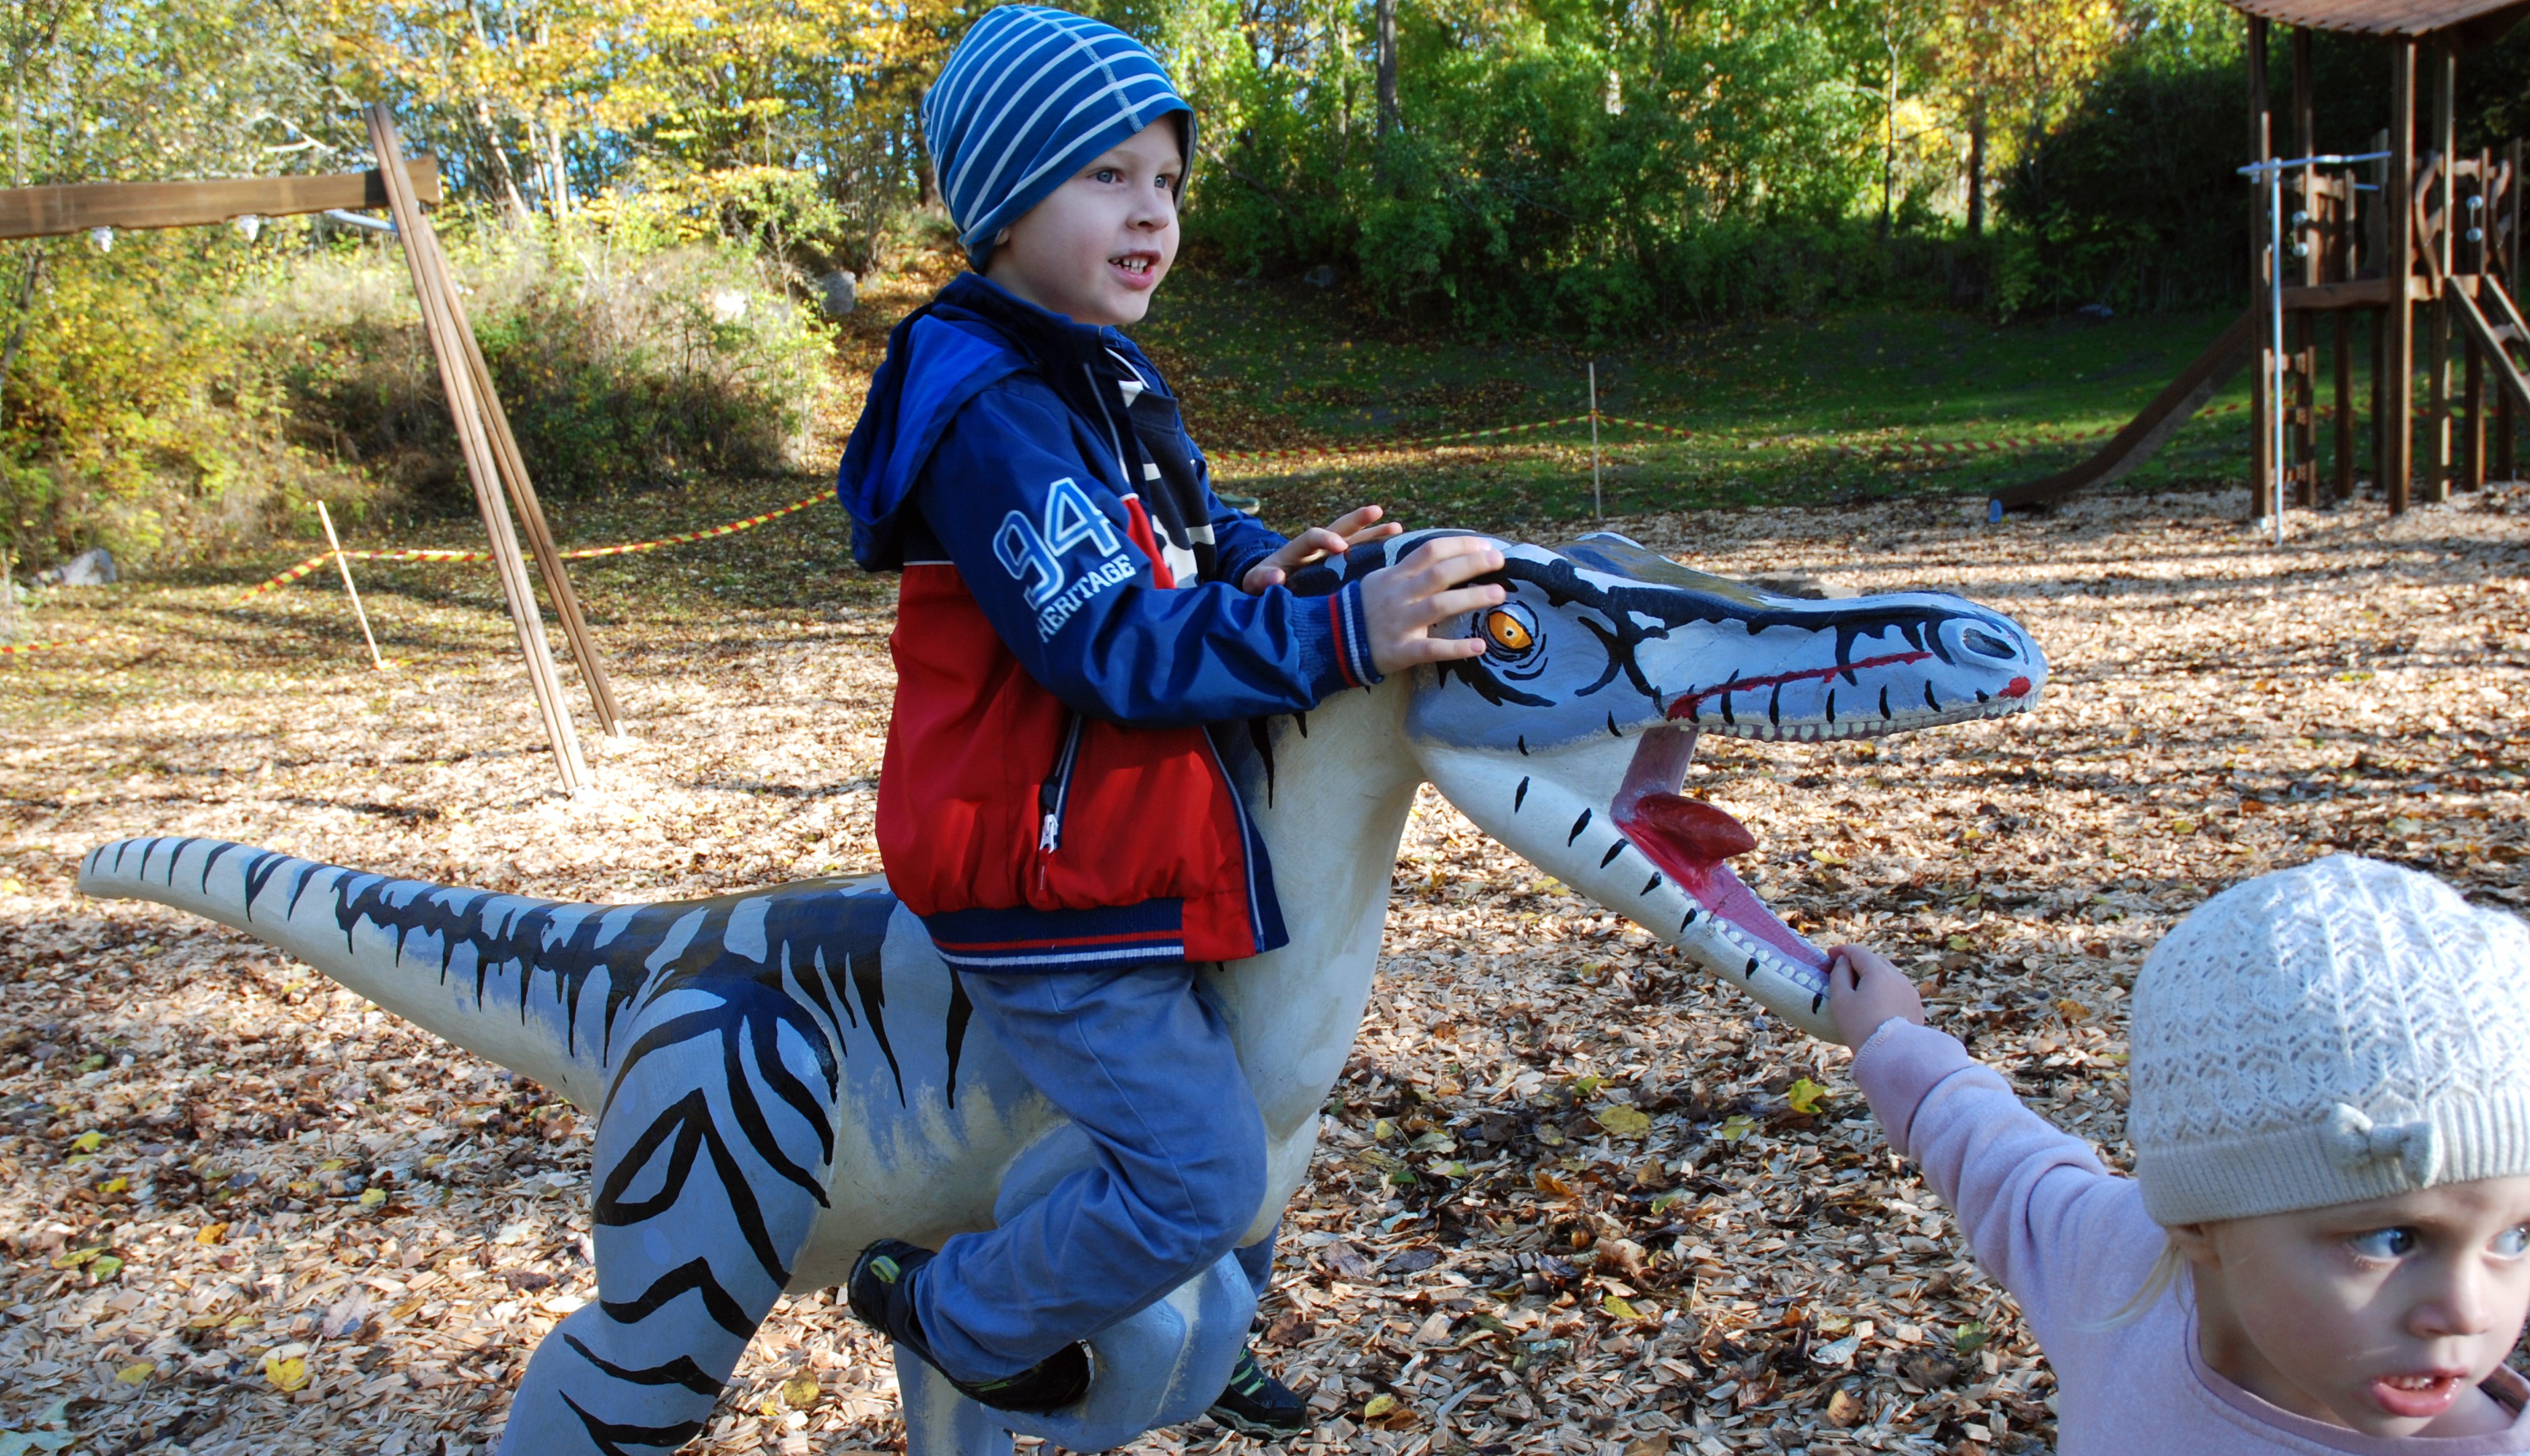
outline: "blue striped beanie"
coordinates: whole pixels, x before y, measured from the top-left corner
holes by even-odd
[[[984,267],[1000,231],[1029,211],[1092,159],[1170,114],[1185,112],[1183,145],[1192,153],[1193,114],[1154,56],[1132,37],[1101,22],[1050,7],[1015,3],[988,11],[959,43],[922,102],[921,121],[939,189],[974,267]]]

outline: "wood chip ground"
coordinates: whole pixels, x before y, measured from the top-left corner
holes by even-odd
[[[235,934],[148,906],[82,900],[71,885],[78,855],[125,834],[213,835],[399,874],[578,899],[671,898],[829,871],[872,872],[871,803],[890,692],[885,588],[835,569],[830,552],[776,563],[841,583],[779,604],[699,583],[671,620],[602,620],[633,735],[593,749],[602,793],[559,798],[501,620],[426,573],[381,573],[371,599],[406,665],[385,678],[362,670],[338,597],[299,588],[238,615],[211,586],[125,587],[86,612],[95,642],[0,671],[0,1431],[55,1431],[95,1456],[485,1452],[535,1340],[587,1295],[587,1119]],[[1834,1050],[1808,1041],[1501,849],[1427,790],[1402,844],[1380,983],[1287,1227],[1263,1348],[1321,1419],[1292,1451],[1405,1455],[2047,1450],[2054,1380],[2006,1297],[1976,1271],[1950,1214],[1887,1150]],[[2018,615],[2051,653],[2055,678],[2032,717],[1864,746],[1706,745],[1690,782],[1757,832],[1749,879],[1814,938],[1874,943],[1921,976],[1937,1016],[2053,1118],[2120,1159],[2125,991],[2146,948],[2191,906],[2241,878],[2343,848],[2437,871],[2483,902],[2530,908],[2523,811],[2530,753],[2530,495],[2502,490],[2390,522],[2373,507],[2300,517],[2281,552],[2234,525],[2238,494],[2116,499],[1990,528],[1951,502],[1636,518],[1619,526],[1710,570],[1961,590]],[[902,1443],[885,1351],[825,1292],[789,1300],[764,1327],[694,1451],[846,1452]],[[1202,1425],[1149,1434],[1135,1450],[1167,1454],[1243,1445]],[[791,551],[771,527],[722,552]]]

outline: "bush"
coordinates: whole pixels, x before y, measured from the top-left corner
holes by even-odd
[[[767,267],[734,248],[688,245],[644,256],[596,243],[499,230],[453,250],[452,269],[466,286],[468,312],[538,492],[563,498],[655,487],[708,473],[764,474],[791,464],[824,389],[828,340],[808,305],[789,298]],[[414,503],[470,510],[471,494],[400,255],[378,251],[311,260],[271,281],[260,294],[264,329],[281,348],[295,434],[311,447],[360,461]]]
[[[1506,20],[1490,34],[1419,10],[1401,13],[1401,108],[1410,124],[1381,139],[1363,95],[1287,67],[1234,72],[1221,108],[1239,120],[1204,165],[1187,223],[1189,242],[1237,271],[1291,274],[1328,263],[1346,268],[1378,305],[1395,316],[1485,334],[1567,331],[1602,336],[1656,332],[1681,321],[1766,311],[1802,311],[1848,298],[1945,300],[1951,248],[1927,216],[1904,219],[1895,240],[1852,211],[1857,196],[1877,194],[1872,107],[1848,82],[1838,52],[1815,28],[1794,25],[1694,27],[1661,41],[1604,40],[1595,22]],[[1764,77],[1762,102],[1716,80]]]
[[[15,284],[39,248],[45,261],[0,416],[0,505],[15,555],[33,566],[102,543],[127,560],[172,562],[197,557],[240,535],[258,534],[316,495],[357,502],[372,492],[366,482],[329,470],[290,443],[287,411],[270,370],[229,300],[253,266],[242,240],[225,229],[120,236],[110,252],[98,253],[83,240],[48,240],[11,252]]]
[[[2244,50],[2237,17],[2172,6],[2168,16],[2125,49],[2065,121],[2027,152],[1999,189],[1998,205],[2019,234],[2008,248],[1997,297],[2008,308],[2062,309],[2097,301],[2122,308],[2163,308],[2239,302],[2247,290],[2248,185],[2234,171],[2246,160]]]
[[[16,555],[34,566],[99,543],[140,566],[198,559],[278,531],[312,531],[314,499],[353,520],[383,509],[470,512],[473,503],[403,258],[392,243],[331,238],[305,221],[269,226],[254,245],[225,228],[122,236],[107,254],[73,240],[55,240],[0,413],[0,499]],[[828,339],[809,306],[787,297],[780,274],[731,246],[686,245],[648,254],[545,233],[462,227],[443,236],[497,387],[539,493],[560,497],[639,489],[716,473],[763,473],[789,466],[827,389]],[[29,250],[21,245],[0,280],[22,276]]]

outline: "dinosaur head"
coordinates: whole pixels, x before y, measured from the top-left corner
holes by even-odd
[[[1677,944],[1807,1030],[1824,1033],[1825,953],[1782,922],[1728,865],[1758,841],[1729,813],[1678,793],[1700,733],[1799,741],[1869,737],[2025,711],[2037,701],[2047,672],[2040,648],[2013,620],[1949,594],[1908,592],[1824,601],[1785,597],[1679,566],[1623,537],[1602,532],[1558,549],[1503,542],[1505,602],[1443,629],[1486,640],[1485,655],[1416,673],[1405,712],[1406,735],[1426,776],[1479,826],[1546,871]],[[1326,565],[1326,578],[1357,577],[1403,558],[1431,534],[1408,535]]]

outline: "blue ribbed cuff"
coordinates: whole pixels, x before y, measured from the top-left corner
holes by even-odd
[[[1359,582],[1348,582],[1326,597],[1305,597],[1298,600],[1294,623],[1299,635],[1304,668],[1321,701],[1339,689],[1370,686],[1384,679],[1373,664]]]

